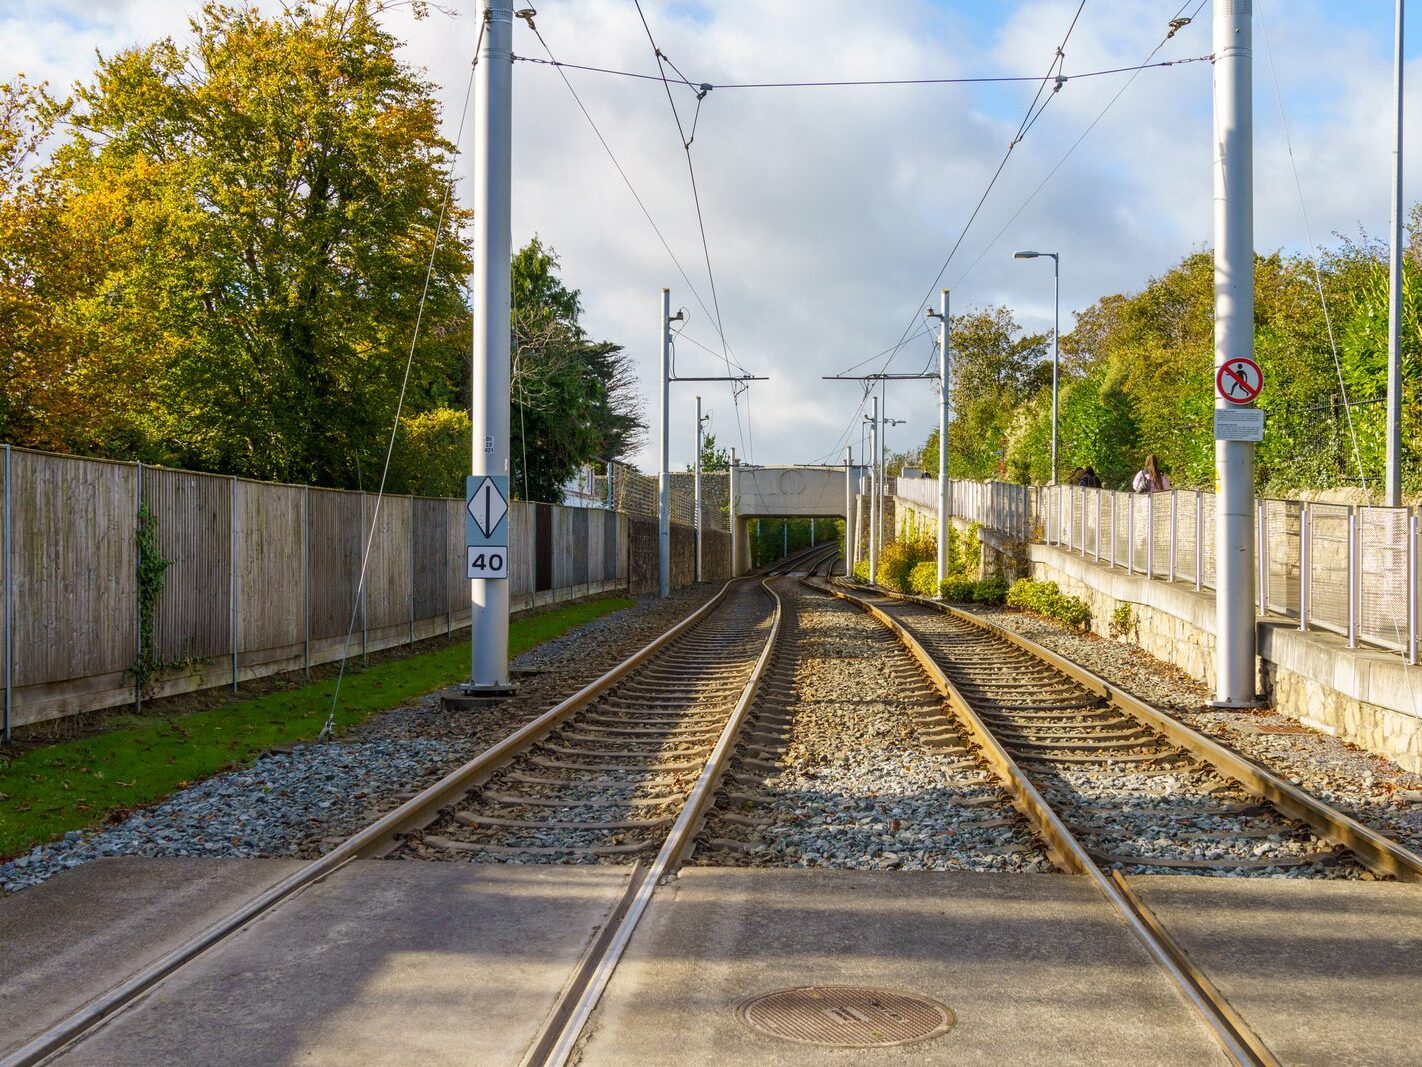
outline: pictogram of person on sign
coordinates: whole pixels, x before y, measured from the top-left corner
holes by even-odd
[[[1219,395],[1230,404],[1249,404],[1257,398],[1262,388],[1262,371],[1257,363],[1245,357],[1234,357],[1221,364],[1217,374],[1217,390]]]

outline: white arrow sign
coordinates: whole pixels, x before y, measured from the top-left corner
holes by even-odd
[[[492,478],[485,477],[467,502],[467,509],[484,536],[489,537],[508,512],[508,504]]]

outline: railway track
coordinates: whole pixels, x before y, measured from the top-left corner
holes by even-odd
[[[68,1046],[232,934],[355,860],[380,857],[632,863],[626,890],[600,940],[595,942],[525,1063],[563,1062],[662,874],[679,863],[707,806],[780,631],[779,600],[759,576],[729,581],[715,598],[615,668],[312,862],[239,906],[193,938],[6,1056],[0,1067],[29,1067]],[[835,547],[820,544],[769,568],[772,576],[834,557]]]
[[[1377,876],[1422,881],[1422,857],[1036,643],[953,608],[863,588],[844,581],[804,579],[806,585],[860,606],[897,636],[951,705],[981,754],[997,770],[1062,870],[1090,877],[1209,1026],[1225,1053],[1237,1064],[1276,1064],[1274,1056],[1133,892],[1125,876],[1135,873],[1357,877],[1366,869]]]
[[[737,746],[716,802],[697,841],[692,863],[728,866],[802,866],[869,869],[1041,871],[1052,868],[993,770],[976,756],[941,695],[899,642],[854,610],[791,582],[780,582],[786,631]],[[832,566],[825,562],[810,577],[827,576]]]

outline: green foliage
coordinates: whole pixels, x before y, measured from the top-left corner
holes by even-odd
[[[244,763],[273,746],[315,739],[332,705],[333,677],[303,687],[233,702],[217,708],[176,717],[152,712],[115,718],[108,732],[27,750],[0,765],[0,790],[7,798],[0,810],[0,860],[73,829],[100,824],[112,813],[155,802],[191,782]],[[341,729],[467,676],[469,648],[466,637],[438,650],[387,661],[365,669],[349,668],[341,691]],[[633,604],[625,598],[606,598],[564,606],[534,616],[513,619],[510,628],[510,655],[516,655],[573,627]]]
[[[1069,626],[1085,629],[1089,627],[1091,619],[1089,607],[1079,598],[1062,594],[1056,583],[1051,581],[1040,581],[1024,578],[1016,581],[1006,593],[1004,601],[1007,606],[1059,621]]]
[[[1379,483],[1383,471],[1388,290],[1385,246],[1364,236],[1322,251],[1317,278],[1310,259],[1279,254],[1258,256],[1255,267],[1255,353],[1268,383],[1258,405],[1267,413],[1266,434],[1256,453],[1257,491],[1278,496],[1304,489]],[[1060,473],[1091,465],[1109,488],[1126,488],[1147,453],[1156,453],[1177,488],[1213,488],[1213,260],[1208,250],[1192,253],[1135,292],[1107,295],[1077,315],[1076,328],[1063,336],[1059,421]],[[1039,375],[993,376],[990,369],[1011,366],[1011,343],[1016,337],[1009,315],[976,314],[974,332],[955,318],[955,417],[950,426],[950,464],[954,477],[995,477],[994,456],[1005,446],[1008,478],[1039,483],[1050,480],[1050,384]],[[1403,268],[1403,425],[1404,483],[1414,493],[1422,486],[1422,204],[1411,212],[1411,241]],[[1319,291],[1327,297],[1346,393],[1346,402]],[[924,447],[924,464],[936,468],[937,433]]]
[[[380,25],[380,0],[341,0],[325,4],[287,3],[269,17],[253,5],[204,4],[191,22],[191,43],[166,39],[99,57],[94,77],[63,105],[20,80],[0,87],[0,398],[0,435],[12,443],[327,486],[372,489],[378,481],[412,342],[414,346],[391,487],[459,495],[470,447],[453,443],[470,395],[469,214],[448,199],[456,147],[442,137],[436,87],[400,57],[400,43]],[[617,345],[588,339],[578,324],[578,295],[556,278],[556,258],[535,240],[513,260],[513,480],[516,493],[552,501],[580,465],[626,454],[640,431],[630,366]],[[49,162],[39,162],[40,146],[58,141]]]
[[[867,558],[863,558],[855,563],[853,569],[853,577],[859,582],[863,584],[870,584],[870,566]]]
[[[971,599],[977,603],[992,606],[1004,605],[1008,591],[1008,585],[1004,576],[996,573],[974,583]]]
[[[157,674],[165,666],[158,655],[154,634],[154,621],[157,604],[163,590],[165,574],[174,561],[164,558],[158,539],[156,517],[146,503],[139,507],[135,536],[138,563],[137,570],[137,589],[139,616],[140,651],[131,669],[141,692],[148,693]]]
[[[943,600],[962,603],[977,603],[992,606],[999,606],[1003,604],[1009,591],[1005,579],[999,574],[978,580],[962,576],[950,578],[944,581],[940,587],[939,594]]]
[[[579,291],[568,289],[557,275],[558,259],[537,237],[515,255],[512,266],[513,330],[511,463],[513,491],[522,499],[559,503],[562,499],[562,486],[587,462],[603,463],[626,454],[639,442],[642,427],[636,412],[635,370],[619,345],[590,341],[579,323],[581,309]],[[467,359],[459,365],[467,376]]]
[[[714,433],[704,433],[702,439],[701,467],[703,472],[720,472],[729,470],[730,464],[729,452],[724,448],[718,447]],[[688,464],[687,471],[694,470],[694,464]]]
[[[929,561],[936,561],[936,544],[927,538],[911,541],[892,541],[883,546],[878,559],[877,584],[894,592],[906,593],[910,591],[910,575],[916,565]]]
[[[1131,604],[1127,602],[1122,602],[1113,610],[1109,624],[1109,634],[1113,639],[1124,640],[1131,637],[1135,631],[1135,621]]]
[[[937,564],[936,559],[915,564],[910,572],[908,581],[909,591],[916,595],[931,598],[935,596],[937,591]]]

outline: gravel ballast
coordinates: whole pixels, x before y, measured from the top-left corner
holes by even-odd
[[[1344,812],[1413,849],[1422,852],[1422,777],[1379,755],[1300,724],[1297,720],[1269,708],[1224,710],[1208,707],[1213,694],[1181,671],[1129,643],[1071,630],[1039,617],[1005,609],[970,609],[974,614],[1057,652],[1195,729],[1250,758]]]
[[[437,693],[372,718],[330,744],[301,744],[262,756],[246,767],[209,778],[175,794],[156,806],[138,810],[117,825],[72,832],[0,865],[0,887],[11,893],[39,884],[52,875],[94,859],[114,856],[313,857],[514,731],[636,651],[713,596],[720,586],[704,585],[681,590],[667,600],[640,597],[634,606],[602,617],[548,641],[514,660],[519,694],[488,711],[444,712]]]
[[[1050,871],[1052,866],[990,771],[974,757],[920,668],[891,635],[856,609],[785,579],[776,585],[786,604],[785,636],[717,802],[699,839],[693,863],[716,865],[925,870]]]

